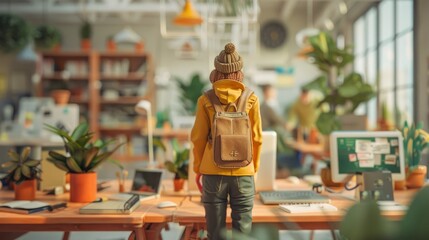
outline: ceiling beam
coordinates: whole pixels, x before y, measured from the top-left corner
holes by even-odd
[[[292,13],[295,8],[295,7],[298,2],[298,0],[287,0],[283,2],[283,5],[281,9],[280,14],[281,19],[286,20],[288,20]]]
[[[338,14],[338,12],[337,10],[339,1],[337,0],[333,1],[330,1],[328,4],[319,15],[317,19],[315,20],[314,25],[316,27],[324,27],[324,21],[328,18],[336,18],[336,14]]]
[[[74,3],[50,4],[46,6],[50,14],[75,14],[82,13],[83,11],[87,12],[102,13],[128,12],[149,13],[159,13],[160,9],[160,4],[155,2],[150,2],[140,3],[134,2],[136,3],[114,5],[101,3],[76,4]],[[43,12],[43,1],[40,1],[40,4],[14,4],[11,8],[11,12],[18,14],[37,14]],[[166,12],[175,12],[180,11],[175,4],[166,4]],[[8,3],[0,3],[0,12],[9,12]]]

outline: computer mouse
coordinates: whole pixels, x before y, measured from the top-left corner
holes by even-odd
[[[289,176],[288,178],[287,176],[287,181],[291,183],[296,184],[300,183],[300,181],[298,177],[294,176]]]
[[[166,208],[173,207],[177,207],[177,204],[175,202],[169,201],[163,201],[157,204],[158,209],[159,208]]]

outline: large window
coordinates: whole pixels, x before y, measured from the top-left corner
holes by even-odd
[[[414,120],[414,106],[413,102],[414,98],[413,51],[413,0],[383,0],[377,5],[371,8],[355,21],[353,25],[354,44],[354,51],[356,58],[354,64],[355,71],[361,73],[366,81],[377,87],[378,92],[377,97],[370,101],[367,105],[357,109],[357,113],[366,113],[368,117],[369,127],[373,129],[377,127],[377,120],[384,116],[393,124],[400,126],[406,120],[410,122]]]

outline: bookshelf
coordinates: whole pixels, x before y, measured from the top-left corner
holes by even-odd
[[[37,96],[49,96],[52,90],[60,88],[65,88],[71,91],[70,103],[78,104],[81,110],[81,119],[89,122],[91,130],[95,133],[95,138],[110,138],[121,137],[130,141],[136,135],[140,135],[140,130],[144,125],[141,120],[142,118],[135,113],[134,106],[142,99],[149,100],[152,104],[152,108],[156,110],[156,89],[154,81],[154,66],[152,56],[147,53],[119,52],[107,52],[89,51],[87,52],[45,52],[41,54],[38,69],[41,78],[35,89]],[[127,151],[114,157],[122,161],[142,159],[148,159],[144,155]],[[132,149],[128,145],[125,149]]]

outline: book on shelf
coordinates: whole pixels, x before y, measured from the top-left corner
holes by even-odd
[[[283,210],[289,213],[300,213],[321,212],[319,213],[338,211],[337,207],[333,205],[326,203],[307,203],[303,204],[280,204],[279,207]]]
[[[80,209],[79,212],[82,214],[130,214],[140,206],[140,197],[136,194],[130,194],[128,198],[123,198],[105,199],[101,198],[93,202],[88,204]]]
[[[52,211],[60,208],[64,208],[67,207],[67,203],[63,202],[59,203],[51,204],[44,202],[39,201],[35,201],[17,200],[18,201],[13,201],[0,204],[0,211],[4,212],[8,212],[26,214],[30,214],[40,212],[48,211]]]

